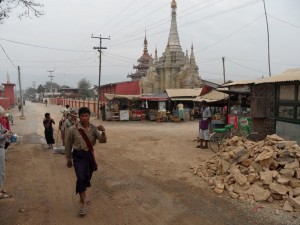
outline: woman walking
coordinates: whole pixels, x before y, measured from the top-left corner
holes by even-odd
[[[53,135],[53,129],[52,124],[55,124],[55,121],[50,117],[50,113],[45,113],[45,119],[44,117],[43,123],[45,130],[44,132],[45,134],[46,141],[49,147],[47,148],[52,149],[53,147],[52,145],[55,143]]]

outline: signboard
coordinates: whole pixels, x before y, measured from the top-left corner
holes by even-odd
[[[158,110],[166,110],[166,102],[158,102]]]
[[[238,127],[238,116],[234,115],[228,115],[228,124],[233,124],[234,125],[234,129],[237,129]]]
[[[230,91],[240,93],[250,93],[251,89],[250,91],[250,86],[248,85],[238,85],[234,86],[230,86],[229,89]]]
[[[129,110],[121,110],[119,111],[120,115],[119,113],[120,117],[120,121],[128,121],[129,119]]]

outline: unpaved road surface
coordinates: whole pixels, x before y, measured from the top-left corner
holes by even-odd
[[[216,196],[198,176],[194,176],[191,168],[202,160],[214,155],[210,150],[195,149],[196,144],[193,140],[197,134],[197,121],[182,123],[128,122],[104,122],[107,131],[108,139],[108,144],[98,144],[95,149],[97,161],[100,166],[99,170],[93,174],[92,187],[89,191],[92,201],[86,216],[82,218],[78,216],[79,206],[79,197],[75,195],[75,184],[76,178],[73,169],[67,168],[65,156],[48,150],[44,139],[42,122],[44,113],[49,111],[56,122],[55,133],[56,138],[58,122],[61,117],[62,107],[27,102],[24,109],[26,120],[19,120],[20,113],[14,109],[15,123],[12,127],[14,132],[21,136],[18,142],[11,144],[8,154],[7,169],[5,188],[11,193],[11,198],[0,201],[0,225],[124,225],[199,225],[235,225],[252,224],[259,225],[300,224],[298,214],[275,213],[275,209],[268,205],[250,205],[250,203],[234,201],[225,196]],[[97,125],[101,122],[93,118],[93,123]]]

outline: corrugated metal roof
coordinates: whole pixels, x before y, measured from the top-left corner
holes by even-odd
[[[197,97],[195,100],[196,102],[200,102],[204,100],[207,102],[213,102],[222,101],[220,100],[228,99],[229,97],[229,95],[215,90],[212,91],[202,96]]]
[[[167,89],[165,90],[168,95],[170,98],[175,97],[195,97],[199,96],[202,90],[202,88],[197,88],[199,89]]]
[[[247,80],[234,82],[227,84],[221,86],[225,87],[237,85],[257,84],[269,83],[288,82],[296,81],[300,81],[300,68],[294,68],[296,69],[291,69],[287,70],[281,74],[270,77],[260,79],[252,80]]]
[[[140,97],[142,96],[140,95],[125,95],[111,94],[105,93],[104,95],[108,100],[112,100],[116,98],[117,99],[123,99],[134,100],[139,98]]]
[[[197,98],[195,97],[193,98],[171,98],[172,101],[193,101]]]

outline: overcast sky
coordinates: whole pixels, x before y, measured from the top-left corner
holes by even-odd
[[[98,85],[98,67],[99,63],[98,52],[93,50],[93,46],[99,46],[99,39],[91,39],[91,34],[106,37],[110,36],[112,40],[103,40],[103,46],[108,48],[103,52],[102,75],[101,84],[117,82],[129,80],[126,75],[132,72],[132,66],[142,54],[143,48],[143,41],[146,28],[149,47],[149,53],[153,54],[157,46],[159,56],[164,52],[167,42],[170,27],[171,11],[171,0],[59,0],[36,0],[44,5],[44,11],[45,15],[39,18],[25,18],[19,21],[16,10],[0,27],[0,42],[9,56],[16,65],[21,67],[23,88],[33,87],[33,81],[37,86],[51,80],[47,71],[54,70],[54,77],[53,81],[61,85],[76,87],[79,80],[85,78],[94,85]],[[225,56],[226,78],[232,80],[251,79],[268,76],[267,39],[266,25],[263,2],[259,0],[177,0],[177,16],[178,28],[182,49],[190,52],[190,48],[193,43],[200,74],[203,79],[214,80],[223,80],[222,56]],[[265,0],[269,19],[272,75],[279,74],[287,69],[300,67],[300,0]],[[0,82],[6,82],[6,73],[10,75],[11,82],[17,83],[17,71],[10,63],[0,48]],[[13,43],[6,40],[47,47],[73,51],[63,51],[40,48]]]

